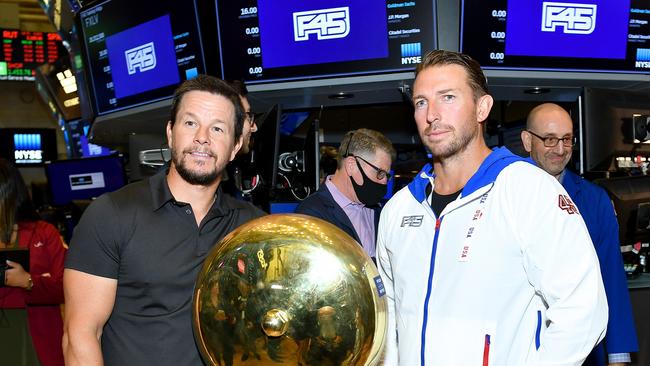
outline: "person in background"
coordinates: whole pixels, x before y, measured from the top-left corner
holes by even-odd
[[[258,127],[255,120],[255,114],[252,110],[248,98],[248,91],[246,86],[243,81],[237,80],[229,81],[229,85],[239,94],[245,116],[245,122],[242,131],[242,146],[238,152],[238,155],[248,154],[251,149],[251,135],[257,131]]]
[[[25,365],[62,366],[64,362],[61,347],[63,328],[60,305],[63,301],[63,272],[66,249],[59,233],[55,227],[40,219],[31,202],[27,189],[19,171],[5,159],[0,158],[0,250],[18,248],[29,249],[29,272],[25,271],[20,263],[8,261],[0,271],[0,291],[0,365]]]
[[[577,207],[586,224],[598,257],[609,308],[609,320],[605,339],[591,352],[584,365],[600,365],[621,366],[631,362],[630,352],[638,352],[638,344],[620,248],[618,224],[612,203],[604,189],[584,179],[566,168],[571,158],[573,147],[576,139],[573,133],[573,123],[570,114],[557,104],[545,103],[534,108],[528,115],[526,129],[521,132],[521,138],[525,149],[536,164],[559,181]],[[609,354],[606,362],[605,351]]]
[[[241,224],[264,214],[250,204],[222,193],[220,188],[221,176],[226,164],[234,158],[242,143],[242,133],[245,116],[239,96],[226,82],[210,76],[201,75],[182,83],[175,93],[166,132],[172,158],[169,168],[145,180],[131,184],[117,191],[101,196],[88,207],[74,231],[64,273],[64,286],[66,302],[63,347],[67,366],[112,365],[116,366],[167,365],[203,365],[193,333],[191,312],[194,283],[206,257],[216,243]]]
[[[320,184],[324,183],[327,176],[332,175],[336,172],[338,165],[338,151],[335,147],[331,146],[320,146],[320,157],[319,164],[320,170],[319,174],[320,180]]]
[[[541,365],[580,365],[604,335],[607,322],[607,305],[596,255],[584,222],[559,183],[543,171],[503,148],[489,150],[483,137],[484,125],[493,104],[484,75],[477,61],[461,53],[439,50],[427,53],[417,67],[413,90],[414,119],[421,139],[432,155],[432,161],[421,170],[410,184],[399,191],[388,201],[381,214],[377,244],[377,261],[387,300],[389,317],[385,365],[487,365],[510,366]],[[560,197],[567,205],[557,205]]]
[[[243,81],[237,80],[228,81],[228,83],[237,93],[240,98],[245,116],[242,132],[242,146],[238,152],[236,158],[230,163],[227,166],[223,173],[222,181],[223,191],[239,199],[251,200],[250,195],[259,181],[259,177],[255,171],[253,171],[251,164],[251,156],[252,144],[251,137],[258,129],[255,118],[255,114],[252,110],[247,96],[248,91]]]
[[[339,147],[338,166],[334,174],[327,177],[325,182],[318,191],[301,202],[295,212],[320,218],[333,224],[343,230],[361,244],[365,251],[371,258],[375,258],[376,229],[381,209],[379,205],[380,201],[386,194],[392,161],[395,156],[395,151],[390,141],[380,132],[368,129],[358,129],[346,133]]]

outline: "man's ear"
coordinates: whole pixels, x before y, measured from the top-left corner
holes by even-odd
[[[485,121],[488,117],[494,102],[492,96],[486,94],[478,99],[477,104],[477,119],[479,123]]]
[[[522,129],[521,134],[521,139],[525,150],[529,153],[532,151],[532,135],[527,131]]]
[[[243,136],[244,138],[243,132],[235,143],[233,149],[231,153],[230,160],[228,161],[233,161],[236,156],[238,152],[241,148],[243,144]]]
[[[343,158],[344,159],[343,164],[344,169],[345,169],[347,174],[350,175],[351,175],[355,168],[355,159],[350,156]]]
[[[168,121],[166,128],[166,130],[167,144],[170,149],[172,146],[172,122],[170,121]]]

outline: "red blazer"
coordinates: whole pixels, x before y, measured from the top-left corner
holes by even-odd
[[[18,240],[18,247],[30,249],[30,273],[32,277],[33,287],[31,291],[15,288],[0,288],[0,297],[5,299],[0,303],[1,307],[10,308],[25,307],[28,315],[29,329],[34,346],[42,366],[64,366],[62,350],[63,325],[60,306],[64,302],[63,291],[63,279],[64,259],[66,251],[58,231],[55,227],[44,221],[19,223]],[[42,276],[48,272],[51,276]]]

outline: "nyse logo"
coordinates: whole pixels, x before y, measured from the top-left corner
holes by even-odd
[[[139,72],[144,72],[156,68],[156,55],[153,41],[124,51],[126,60],[128,73],[130,75],[135,74],[139,68]]]
[[[400,227],[408,226],[411,227],[420,227],[422,224],[423,219],[423,215],[417,215],[413,216],[404,216],[402,219]]]
[[[293,13],[294,37],[295,41],[305,41],[309,40],[311,34],[315,34],[318,40],[334,39],[346,37],[349,33],[350,29],[349,7],[334,8],[306,11]]]
[[[543,2],[543,6],[541,31],[546,32],[556,32],[559,27],[563,33],[572,34],[590,34],[595,30],[597,8],[597,4],[579,4],[556,2]]]
[[[636,58],[635,67],[638,68],[650,68],[650,49],[642,48],[638,48],[636,54]]]
[[[421,43],[410,43],[406,44],[401,44],[401,64],[417,64],[421,63]]]

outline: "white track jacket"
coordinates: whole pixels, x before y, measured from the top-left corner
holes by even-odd
[[[501,147],[491,153],[463,189],[459,197],[445,208],[439,218],[434,215],[427,198],[427,185],[436,184],[431,166],[427,165],[408,186],[399,191],[383,209],[379,225],[377,251],[378,267],[384,283],[389,307],[389,332],[384,365],[417,366],[476,366],[579,365],[605,334],[608,309],[596,254],[583,220],[562,186],[551,176]]]

